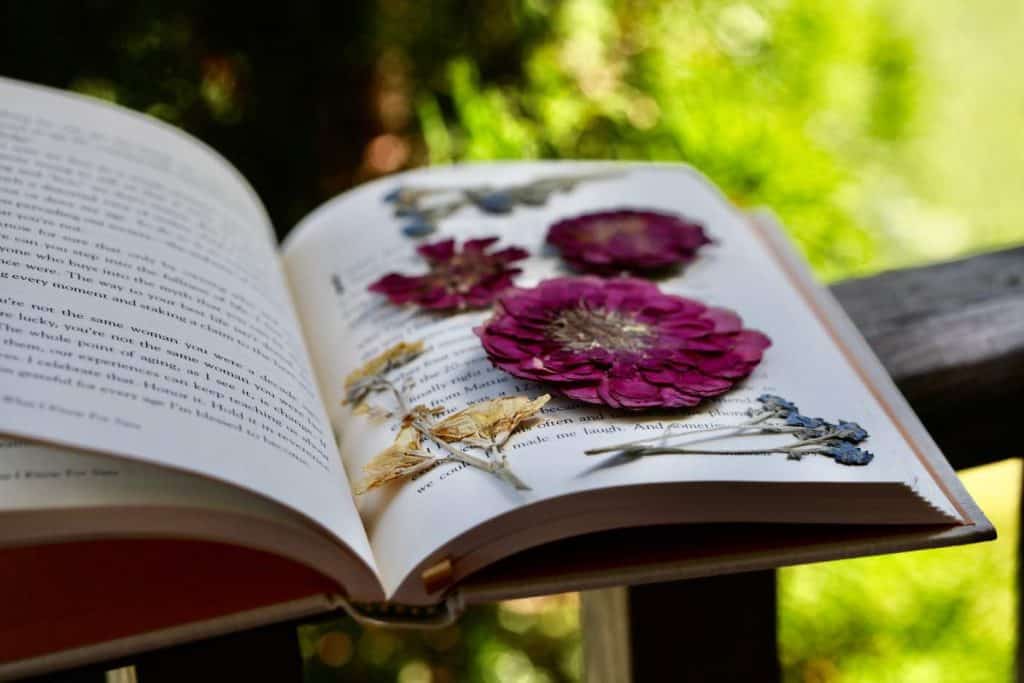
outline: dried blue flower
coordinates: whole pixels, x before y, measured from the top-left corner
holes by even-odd
[[[867,431],[861,427],[858,423],[845,421],[841,419],[836,429],[836,436],[853,444],[857,444],[865,440],[868,436]]]
[[[420,217],[418,217],[411,222],[406,224],[402,228],[402,233],[409,237],[420,237],[428,235],[432,233],[436,230],[436,225]]]
[[[498,214],[502,214],[511,212],[515,205],[515,200],[510,194],[500,191],[486,191],[482,192],[470,191],[466,193],[468,198],[479,208],[487,213]]]
[[[822,454],[832,457],[837,463],[850,466],[864,466],[871,462],[874,456],[871,452],[862,449],[846,441],[841,441],[834,445],[829,445],[822,449]]]
[[[809,430],[816,430],[827,425],[823,419],[815,417],[808,417],[796,412],[791,412],[786,416],[785,425],[792,427],[800,427]]]
[[[668,430],[660,437],[644,439],[584,451],[589,455],[618,452],[635,457],[658,454],[761,455],[768,453],[785,454],[788,460],[799,461],[810,455],[819,455],[831,458],[838,464],[850,466],[865,466],[873,460],[874,454],[855,445],[869,438],[868,432],[857,423],[841,420],[836,425],[821,418],[802,415],[795,404],[776,395],[766,393],[758,397],[761,408],[747,410],[749,420],[730,427],[716,425],[673,438],[669,437]],[[692,438],[695,434],[729,430],[724,436],[787,434],[795,438],[792,443],[746,449],[734,448],[719,450],[705,447],[706,442],[719,438],[702,436],[696,442]]]
[[[766,393],[759,396],[757,400],[762,403],[767,410],[771,410],[778,413],[783,417],[787,417],[793,413],[799,413],[799,410],[795,404],[776,395]]]

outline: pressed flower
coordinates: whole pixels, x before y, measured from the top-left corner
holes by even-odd
[[[531,289],[509,289],[499,297],[493,317],[475,330],[493,365],[517,377],[547,383],[569,397],[583,402],[629,409],[693,407],[705,399],[725,393],[754,369],[771,340],[760,332],[743,328],[741,318],[731,311],[661,292],[656,285],[640,279],[582,277],[550,279]]]
[[[509,247],[493,252],[487,251],[499,238],[466,240],[458,252],[452,239],[420,246],[417,251],[428,262],[430,269],[426,274],[413,276],[391,273],[370,285],[368,290],[386,295],[393,304],[411,303],[430,310],[447,310],[485,307],[491,304],[499,293],[513,284],[513,278],[522,271],[509,265],[527,257],[529,252],[517,247]]]
[[[401,428],[392,444],[368,462],[363,468],[364,478],[354,486],[355,495],[360,495],[394,480],[401,479],[427,470],[434,466],[438,461],[423,450],[420,433],[411,426],[406,425]]]
[[[494,446],[500,448],[523,422],[533,417],[551,399],[547,393],[533,400],[523,396],[503,397],[476,403],[449,416],[432,427],[432,434],[447,442],[463,442],[483,448]]]
[[[849,466],[866,466],[873,460],[874,454],[856,446],[868,438],[868,432],[857,423],[841,420],[834,424],[820,418],[810,418],[801,414],[795,404],[776,395],[762,394],[758,399],[763,408],[748,410],[748,420],[734,425],[718,425],[690,431],[681,438],[673,434],[675,425],[670,424],[659,436],[585,450],[585,455],[599,455],[609,453],[627,453],[633,457],[670,454],[711,455],[766,455],[774,453],[785,454],[789,460],[801,461],[805,456],[819,455],[831,458],[838,464]],[[708,448],[707,444],[718,439],[742,436],[767,436],[788,434],[796,438],[795,442],[770,444],[746,449],[734,448],[726,450]],[[722,436],[708,437],[710,432],[728,432]]]
[[[839,464],[854,466],[863,466],[868,464],[872,461],[874,457],[873,453],[864,450],[846,441],[837,441],[822,450],[822,454],[830,456]]]
[[[795,413],[799,415],[799,409],[795,404],[783,398],[776,395],[766,393],[759,396],[757,400],[762,404],[764,409],[776,413],[779,417],[786,418]],[[756,411],[751,410],[751,415],[755,414]]]
[[[639,272],[662,269],[692,261],[700,247],[711,242],[701,225],[679,216],[649,211],[624,209],[586,214],[560,221],[550,227],[546,241],[557,248],[565,260],[580,270],[601,274],[611,274],[624,271]]]
[[[354,404],[356,413],[367,413],[381,417],[401,416],[398,433],[392,445],[376,456],[364,468],[364,477],[353,489],[359,495],[393,480],[418,474],[446,462],[458,462],[494,475],[519,490],[529,490],[528,486],[511,471],[505,455],[499,451],[515,429],[537,412],[550,398],[546,395],[532,400],[522,397],[512,397],[481,402],[456,413],[440,424],[436,419],[447,410],[442,406],[410,405],[404,387],[396,385],[387,374],[418,357],[424,350],[423,341],[411,343],[400,342],[371,359],[346,377],[344,404]],[[386,391],[392,394],[397,411],[385,411],[366,402],[369,393]],[[485,458],[472,455],[451,444],[459,441],[486,449]],[[425,438],[443,451],[440,455],[432,455],[421,446]]]
[[[867,439],[868,435],[867,431],[855,422],[844,421],[840,419],[836,428],[836,436],[854,444],[859,443]]]
[[[808,430],[813,430],[821,428],[826,424],[823,419],[816,417],[810,417],[802,415],[798,413],[792,413],[786,417],[785,424],[791,427],[799,427]]]
[[[347,376],[345,380],[345,397],[344,402],[348,404],[359,404],[372,391],[380,387],[385,375],[391,371],[408,363],[420,355],[425,350],[423,341],[410,342],[399,342],[368,361]]]

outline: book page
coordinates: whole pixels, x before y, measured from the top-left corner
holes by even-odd
[[[89,540],[175,538],[238,545],[283,556],[311,567],[343,586],[350,595],[380,596],[379,580],[355,554],[339,550],[337,542],[308,518],[255,493],[206,477],[130,459],[0,436],[0,548]]]
[[[662,290],[738,312],[745,327],[763,331],[773,342],[751,376],[727,393],[690,410],[632,413],[590,406],[555,396],[543,409],[544,422],[512,437],[505,449],[513,471],[531,490],[516,490],[496,476],[462,464],[444,464],[409,481],[361,496],[360,508],[388,590],[436,548],[487,521],[532,504],[582,492],[664,482],[914,483],[929,478],[902,436],[742,216],[704,179],[685,167],[611,166],[612,175],[551,196],[543,206],[520,207],[499,216],[467,207],[444,219],[432,239],[501,237],[498,247],[522,246],[531,252],[516,283],[527,287],[549,277],[573,273],[543,244],[548,227],[558,220],[591,211],[630,208],[679,214],[702,223],[712,240],[679,275],[658,281]],[[435,169],[404,174],[359,188],[318,210],[294,231],[284,248],[285,261],[332,419],[342,435],[341,449],[352,480],[361,477],[361,468],[394,438],[395,421],[377,422],[342,406],[344,377],[367,359],[398,342],[424,340],[427,351],[398,372],[399,383],[410,382],[409,403],[437,407],[449,414],[474,402],[503,395],[537,396],[552,390],[508,375],[492,366],[472,330],[491,314],[471,311],[447,317],[392,305],[366,287],[389,272],[422,273],[427,267],[384,198],[397,187],[443,187],[510,186],[543,177],[600,170],[600,164],[524,163]],[[669,455],[631,459],[614,455],[586,456],[584,450],[661,434],[670,423],[686,430],[741,423],[762,393],[778,394],[798,404],[806,415],[857,421],[871,433],[865,446],[877,455],[867,467],[846,467],[822,456],[791,460],[781,453],[741,455]],[[757,448],[757,441],[745,437],[715,441],[715,449]],[[947,500],[934,502],[954,515]]]
[[[311,371],[275,250],[273,231],[262,205],[237,171],[202,144],[166,124],[96,101],[0,78],[0,433],[140,459],[213,477],[267,497],[309,517],[352,548],[368,565],[373,562]]]
[[[175,506],[213,509],[248,510],[252,515],[286,520],[279,506],[264,498],[210,479],[136,461],[95,453],[77,452],[63,447],[0,436],[0,513],[39,510],[102,508],[121,506]],[[292,524],[301,524],[305,517],[293,515],[287,518]],[[5,538],[4,534],[18,530],[0,529],[0,538]]]

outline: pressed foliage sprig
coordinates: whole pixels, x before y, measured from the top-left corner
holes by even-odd
[[[374,392],[389,392],[394,398],[402,422],[393,443],[364,465],[364,478],[355,485],[355,493],[359,495],[392,481],[408,478],[446,462],[458,462],[495,475],[518,490],[529,490],[528,486],[513,473],[502,449],[514,431],[537,414],[550,398],[547,394],[532,400],[525,397],[504,397],[476,403],[441,420],[436,419],[445,409],[422,406],[410,406],[402,390],[387,375],[418,357],[424,350],[423,341],[412,343],[401,342],[375,357],[347,377],[345,384],[345,403],[353,405],[357,410],[366,410],[368,397]],[[484,457],[475,456],[454,445],[460,443],[483,450]],[[428,440],[442,450],[442,455],[433,455],[424,445]]]
[[[464,207],[473,206],[487,214],[508,214],[518,206],[540,206],[545,204],[550,196],[559,192],[569,192],[581,183],[613,177],[619,173],[612,171],[605,171],[538,178],[522,184],[497,187],[486,185],[463,187],[416,187],[400,186],[387,193],[383,199],[393,205],[395,215],[409,220],[402,228],[404,234],[410,237],[423,237],[436,231],[441,221]]]
[[[685,432],[684,442],[672,441],[676,425],[672,425],[660,436],[587,450],[586,455],[617,453],[633,456],[644,456],[666,454],[753,455],[771,453],[785,453],[789,459],[799,460],[808,455],[819,455],[831,458],[838,464],[853,466],[869,465],[875,455],[859,447],[869,434],[859,424],[841,419],[835,423],[801,414],[796,405],[781,397],[771,394],[763,394],[758,399],[762,407],[748,411],[749,420],[735,425],[725,425]],[[748,449],[715,450],[695,445],[690,437],[717,431],[727,432],[722,438],[738,436],[783,434],[793,436],[797,441]],[[703,438],[700,443],[707,443],[709,439]]]

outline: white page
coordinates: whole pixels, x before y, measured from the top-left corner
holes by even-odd
[[[785,455],[648,457],[620,466],[601,467],[612,459],[583,456],[584,449],[659,433],[666,416],[648,418],[586,407],[556,398],[544,411],[547,422],[513,438],[507,449],[514,472],[533,489],[517,492],[490,474],[456,465],[443,465],[411,482],[364,496],[359,505],[388,591],[433,550],[484,521],[527,504],[576,492],[633,484],[679,481],[912,482],[928,477],[906,442],[741,216],[701,176],[680,167],[615,167],[622,171],[619,177],[586,183],[568,193],[555,195],[541,208],[519,208],[507,215],[493,216],[468,208],[443,221],[436,238],[502,236],[499,246],[522,245],[533,253],[517,283],[526,286],[569,271],[541,247],[548,227],[557,220],[588,211],[619,208],[643,208],[682,214],[703,223],[716,244],[704,247],[682,276],[661,283],[662,289],[739,312],[746,326],[765,332],[774,342],[751,377],[728,394],[678,418],[689,423],[736,424],[762,392],[778,393],[798,404],[806,414],[860,422],[872,435],[865,446],[878,455],[867,467],[847,467],[818,456],[788,462]],[[359,478],[361,467],[391,440],[393,425],[378,425],[341,407],[343,378],[365,360],[398,341],[426,340],[428,351],[408,367],[407,374],[417,381],[411,401],[456,410],[476,400],[509,394],[539,395],[547,389],[509,376],[491,367],[472,330],[488,313],[467,313],[444,319],[390,306],[384,297],[366,291],[367,286],[388,272],[421,273],[426,268],[383,197],[396,186],[462,186],[515,184],[546,175],[569,174],[597,167],[559,163],[525,163],[433,169],[386,179],[358,189],[319,209],[298,227],[285,245],[284,258],[332,419],[343,436],[341,449],[352,478]]]
[[[279,507],[263,498],[209,479],[149,464],[101,454],[78,452],[62,447],[10,438],[0,437],[0,512],[149,505],[154,506],[188,506],[206,509],[251,507],[252,514],[274,516]]]
[[[309,517],[350,546],[368,565],[373,561],[319,397],[276,254],[272,228],[259,200],[235,170],[207,147],[166,124],[96,101],[0,78],[0,432],[145,460],[210,476],[264,495]]]

